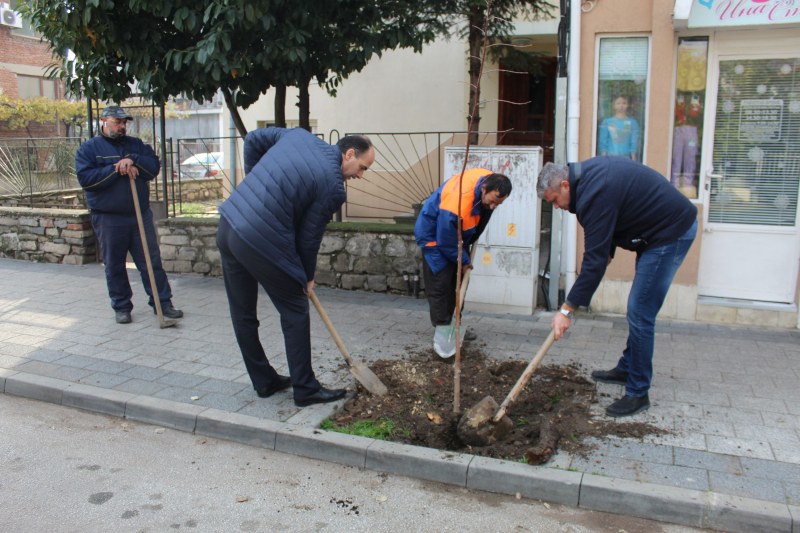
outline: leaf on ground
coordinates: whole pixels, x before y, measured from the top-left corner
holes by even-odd
[[[236,498],[236,502],[238,503],[242,503],[246,502],[250,500],[250,497],[248,496],[237,496]]]
[[[432,422],[435,424],[441,424],[442,420],[441,416],[434,412],[428,412],[427,414],[427,418]]]

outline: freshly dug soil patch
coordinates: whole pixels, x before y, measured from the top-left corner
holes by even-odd
[[[591,450],[591,444],[584,441],[588,437],[602,437],[609,435],[640,438],[646,435],[663,434],[663,430],[648,424],[636,422],[614,422],[604,418],[592,418],[589,407],[596,402],[596,385],[587,378],[579,365],[542,365],[507,413],[514,423],[514,428],[496,443],[481,447],[467,446],[460,441],[456,428],[462,413],[488,395],[501,404],[527,365],[527,361],[497,361],[488,359],[479,347],[467,343],[462,349],[462,358],[460,414],[453,413],[453,362],[441,360],[432,349],[409,354],[406,359],[377,361],[370,368],[388,386],[389,392],[383,397],[375,397],[359,386],[355,397],[331,418],[336,425],[341,426],[364,420],[391,419],[398,429],[390,440],[444,450],[455,451],[516,461],[525,458],[529,464],[544,464],[559,449],[582,455]]]

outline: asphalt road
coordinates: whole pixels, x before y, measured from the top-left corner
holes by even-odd
[[[213,532],[241,531],[256,532],[529,532],[680,533],[700,530],[633,518],[583,510],[479,492],[311,460],[234,443],[0,394],[0,530],[11,532],[166,532],[170,531]]]

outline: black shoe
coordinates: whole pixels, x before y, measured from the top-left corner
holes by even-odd
[[[649,398],[647,394],[645,396],[641,397],[624,396],[614,402],[606,408],[606,414],[611,417],[621,417],[634,415],[648,409],[650,406]]]
[[[329,389],[322,387],[316,392],[307,398],[301,399],[295,399],[295,405],[299,407],[303,407],[319,403],[326,403],[335,401],[344,398],[346,391],[345,389]]]
[[[468,328],[467,328],[464,335],[464,341],[473,341],[477,339],[477,335],[476,334],[472,329]]]
[[[162,312],[163,316],[168,318],[175,319],[182,318],[184,315],[182,311],[174,308],[171,303],[169,304],[162,304]],[[154,307],[154,314],[157,314],[157,311]]]
[[[628,376],[628,373],[615,368],[607,371],[599,370],[591,372],[591,377],[596,381],[601,382],[622,385],[626,385]]]
[[[121,324],[127,324],[132,322],[130,311],[115,311],[115,317],[116,323]]]
[[[285,376],[277,375],[277,377],[271,385],[263,389],[257,389],[256,392],[259,398],[267,398],[278,392],[286,389],[291,386],[291,381],[289,377]]]

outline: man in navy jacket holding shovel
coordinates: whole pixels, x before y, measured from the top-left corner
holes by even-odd
[[[129,252],[139,272],[151,307],[154,303],[129,180],[134,177],[158,294],[164,316],[171,318],[181,318],[183,313],[171,305],[172,292],[161,262],[158,240],[153,223],[153,214],[149,206],[149,183],[160,171],[160,162],[152,148],[137,138],[126,135],[127,121],[133,118],[120,106],[108,106],[102,112],[100,118],[102,123],[100,134],[81,145],[76,155],[76,170],[79,183],[84,190],[87,205],[91,212],[91,220],[103,259],[108,290],[117,323],[126,324],[131,322],[132,292],[126,269],[126,259]]]
[[[316,378],[311,364],[310,323],[308,294],[313,289],[317,255],[327,223],[346,200],[344,179],[361,178],[374,161],[375,155],[371,142],[362,136],[346,136],[333,146],[302,129],[265,128],[251,131],[245,139],[244,158],[246,177],[220,208],[221,215],[217,238],[234,331],[251,381],[258,396],[264,398],[292,386],[296,406],[335,401],[344,397],[345,389],[325,389]],[[257,310],[258,286],[263,287],[280,315],[290,377],[279,375],[269,362],[259,339]]]
[[[579,307],[588,305],[618,247],[636,252],[635,274],[627,303],[628,338],[626,346],[615,368],[607,371],[593,371],[592,376],[596,381],[625,385],[625,395],[606,408],[606,414],[613,417],[629,416],[649,408],[649,390],[653,373],[652,363],[654,347],[656,317],[664,301],[673,278],[692,245],[697,229],[697,208],[663,176],[649,167],[622,157],[597,157],[565,166],[547,163],[538,177],[537,194],[554,207],[574,213],[584,229],[585,248],[580,273],[559,312],[554,315],[552,326],[557,341],[570,326],[573,312]]]

